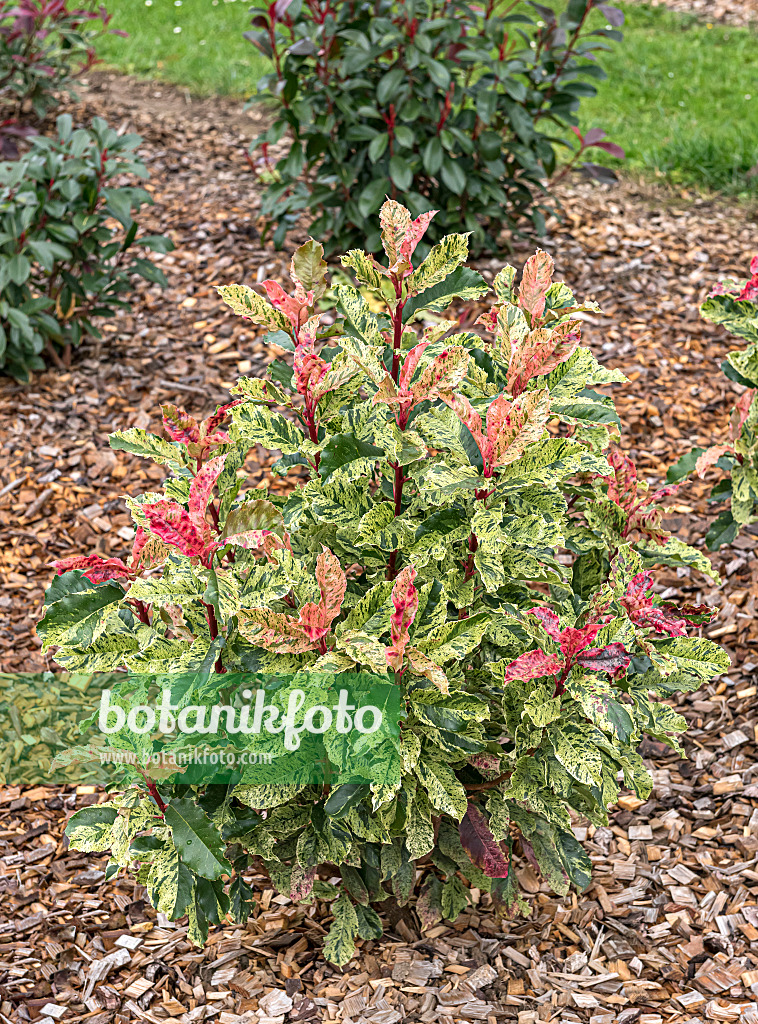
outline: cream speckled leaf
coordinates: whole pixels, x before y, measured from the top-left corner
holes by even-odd
[[[233,426],[229,434],[236,440],[243,440],[250,444],[261,444],[264,448],[279,450],[284,454],[295,454],[310,450],[313,446],[306,440],[301,429],[283,416],[266,406],[246,404],[233,409]]]
[[[331,911],[335,917],[324,944],[324,956],[330,961],[341,967],[348,963],[355,953],[355,938],[358,933],[358,920],[355,908],[347,895],[343,894],[331,904]]]
[[[416,768],[416,774],[426,792],[433,807],[440,811],[449,814],[459,822],[466,813],[467,805],[466,793],[462,785],[450,767],[446,764],[437,761],[421,760]]]
[[[223,301],[229,306],[233,313],[247,318],[258,324],[271,330],[283,330],[289,334],[291,330],[291,325],[289,320],[283,312],[275,308],[265,299],[248,286],[238,285],[219,286],[217,290]]]
[[[153,861],[145,884],[150,902],[158,912],[166,915],[171,921],[184,914],[192,897],[192,876],[188,868],[182,863],[177,850],[173,845],[168,845],[159,851],[157,856]]]
[[[230,393],[241,395],[253,401],[272,402],[278,405],[290,405],[290,397],[272,381],[261,378],[243,377],[239,378],[235,386],[230,389]]]
[[[383,276],[372,260],[363,250],[353,249],[341,257],[341,264],[353,270],[359,283],[372,290],[381,291]]]
[[[489,614],[482,613],[467,618],[446,623],[431,632],[417,643],[418,647],[436,663],[441,665],[450,660],[459,661],[476,648],[487,629],[490,621]]]
[[[383,674],[387,673],[386,647],[367,633],[349,630],[342,630],[339,635],[337,642],[338,647],[342,650],[355,662],[376,673]]]
[[[378,325],[377,318],[362,295],[349,285],[336,285],[334,290],[347,322],[359,338],[370,346],[379,346],[384,344],[383,339]]]
[[[493,790],[487,798],[486,807],[489,817],[489,826],[490,830],[497,841],[501,841],[507,839],[510,833],[510,817],[507,804],[499,793]]]
[[[109,436],[109,443],[112,449],[121,450],[147,458],[158,464],[165,464],[179,466],[184,462],[182,449],[169,441],[139,428],[134,427],[121,431],[116,431]]]
[[[451,234],[442,239],[442,241],[433,247],[426,258],[407,280],[407,295],[415,295],[444,281],[453,270],[464,262],[468,256],[468,234]]]
[[[257,810],[278,807],[297,795],[305,787],[301,785],[250,785],[243,782],[233,789],[233,795],[246,805]]]
[[[426,855],[434,848],[434,830],[431,820],[431,807],[425,793],[417,788],[412,800],[408,814],[406,826],[406,847],[411,857],[417,859]]]
[[[401,739],[400,750],[403,766],[403,770],[407,773],[411,773],[418,763],[421,751],[421,744],[418,737],[415,733],[405,730],[401,734]]]
[[[65,833],[69,840],[70,848],[84,852],[102,852],[111,847],[112,841],[112,829],[118,813],[114,807],[103,805],[94,806],[83,808],[75,813],[69,820],[65,829]]]
[[[594,732],[590,727],[584,728],[568,724],[564,726],[553,725],[549,734],[556,758],[576,780],[588,786],[599,785],[601,779],[602,767],[601,758],[592,738]]]

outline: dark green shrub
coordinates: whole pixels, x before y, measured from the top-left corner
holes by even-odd
[[[58,117],[56,137],[34,136],[31,150],[17,161],[0,163],[0,368],[24,381],[30,370],[44,369],[44,351],[57,363],[67,363],[72,349],[87,335],[100,337],[95,321],[130,306],[123,296],[131,290],[133,274],[165,286],[164,274],[145,257],[135,254],[135,248],[166,252],[174,246],[163,236],[138,237],[133,215],[152,199],[141,187],[116,185],[114,180],[126,173],[145,179],[149,174],[134,153],[141,140],[138,135],[119,135],[100,119],[95,119],[90,129],[73,129],[70,115]]]
[[[729,279],[714,287],[700,309],[703,319],[723,326],[731,334],[747,342],[746,348],[729,352],[721,367],[729,381],[746,387],[732,411],[727,442],[705,449],[697,448],[681,458],[668,472],[669,480],[678,482],[694,471],[702,478],[714,465],[727,474],[713,489],[709,500],[716,505],[728,502],[728,507],[722,509],[706,534],[706,545],[713,550],[733,541],[743,526],[758,522],[758,405],[755,401],[758,387],[758,255],[751,260],[749,278],[737,280]]]
[[[0,125],[0,138],[3,156],[16,157],[15,138],[25,133],[19,123],[33,115],[39,121],[57,104],[61,91],[69,91],[72,80],[88,70],[96,61],[94,45],[106,31],[111,18],[105,8],[86,0],[78,8],[69,8],[67,0],[0,0],[0,116],[4,119]]]
[[[537,3],[397,0],[284,0],[254,5],[253,30],[245,34],[273,63],[274,71],[259,82],[259,94],[275,100],[278,110],[274,124],[254,142],[267,183],[262,212],[277,225],[273,240],[280,246],[286,231],[306,212],[312,233],[340,252],[362,243],[372,252],[380,246],[375,217],[386,196],[402,195],[414,216],[437,209],[429,240],[436,240],[449,231],[471,231],[475,248],[501,249],[501,231],[512,231],[526,215],[539,231],[551,206],[543,181],[554,173],[561,132],[576,124],[581,97],[596,94],[594,82],[605,76],[592,55],[620,37],[621,12],[595,0],[571,0],[563,14]],[[621,157],[624,153],[595,128],[580,141],[576,159],[591,145]],[[287,135],[292,139],[288,152],[274,164],[269,149]],[[596,7],[610,24],[590,31],[588,17]]]

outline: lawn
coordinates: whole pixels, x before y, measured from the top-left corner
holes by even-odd
[[[582,102],[582,127],[600,126],[627,151],[626,166],[655,175],[664,174],[676,183],[731,191],[758,190],[758,177],[746,178],[746,173],[758,164],[758,32],[720,24],[710,25],[661,9],[620,3],[627,17],[623,43],[601,56],[599,62],[610,76],[600,86],[598,95]]]
[[[268,67],[268,62],[241,34],[251,27],[247,0],[105,0],[105,7],[114,16],[110,27],[128,32],[127,39],[112,34],[99,46],[98,55],[110,66],[141,77],[160,78],[187,88],[200,95],[222,94],[248,98],[254,90],[255,83]]]
[[[624,41],[600,56],[600,63],[609,73],[609,80],[600,84],[599,96],[582,102],[582,128],[601,127],[627,151],[626,167],[653,176],[664,176],[676,183],[732,192],[758,192],[758,176],[746,176],[758,161],[758,32],[721,25],[708,25],[663,9],[630,4],[622,5],[627,18]],[[248,0],[106,0],[107,9],[114,15],[113,26],[129,33],[127,40],[111,35],[99,51],[109,65],[134,74],[165,79],[204,95],[218,93],[248,98],[268,62],[241,36],[249,27]]]

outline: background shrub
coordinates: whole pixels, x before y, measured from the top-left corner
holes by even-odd
[[[0,106],[4,117],[14,123],[32,114],[39,120],[56,104],[61,91],[69,88],[72,80],[90,68],[96,59],[94,46],[105,32],[111,17],[104,8],[87,1],[75,8],[69,7],[68,0],[0,0]]]
[[[617,420],[611,399],[594,389],[625,379],[580,345],[581,311],[598,311],[552,280],[552,259],[542,251],[529,258],[516,288],[516,268],[505,266],[494,280],[494,303],[467,333],[439,314],[490,291],[482,276],[467,267],[467,236],[448,235],[422,262],[416,254],[431,216],[412,221],[406,208],[388,200],[381,212],[382,263],[356,248],[341,259],[358,285],[336,284],[330,295],[322,247],[310,240],[293,254],[291,294],[275,281],[263,281],[266,297],[243,285],[219,289],[233,311],[263,327],[293,359],[272,363],[268,378],[241,378],[233,401],[202,423],[173,406],[163,406],[165,438],[134,428],[113,434],[110,444],[169,466],[164,491],[129,498],[137,532],[129,561],[90,554],[60,560],[37,634],[71,672],[126,670],[110,694],[124,716],[170,679],[172,704],[194,710],[241,703],[251,672],[274,678],[281,694],[294,685],[307,691],[297,719],[322,704],[340,673],[362,671],[384,681],[402,703],[402,729],[376,757],[382,774],[343,782],[341,737],[315,737],[304,764],[284,774],[278,737],[232,731],[202,738],[231,751],[274,751],[274,763],[218,778],[161,768],[161,758],[187,750],[187,735],[140,736],[123,727],[104,739],[120,754],[124,795],[74,814],[66,828],[73,849],[113,852],[107,877],[134,866],[154,905],[173,918],[189,913],[189,937],[198,944],[229,911],[244,921],[254,898],[244,872],[261,856],[275,887],[295,900],[329,901],[334,919],[324,955],[342,965],[353,955],[356,938],[378,938],[382,924],[371,903],[412,900],[424,924],[459,915],[474,885],[510,912],[522,905],[514,855],[526,857],[558,893],[589,885],[591,864],[572,830],[571,811],[603,825],[624,784],[645,801],[652,781],[638,750],[643,733],[675,747],[686,722],[665,701],[674,691],[697,689],[730,664],[724,650],[687,630],[711,617],[708,608],[661,603],[652,593],[654,565],[688,566],[712,575],[709,559],[663,530],[661,501],[671,489],[651,493],[613,441]],[[256,445],[281,452],[274,472],[308,471],[308,483],[281,497],[249,485],[243,466]],[[100,759],[91,748],[62,752],[63,763]],[[313,780],[313,764],[326,764],[325,783]],[[341,881],[336,885],[317,877],[321,866]]]
[[[101,337],[94,322],[130,305],[123,297],[130,289],[133,274],[165,286],[164,274],[144,256],[135,255],[136,247],[165,253],[174,247],[164,236],[137,237],[138,227],[132,215],[152,199],[143,188],[116,184],[116,178],[126,173],[145,179],[149,174],[134,153],[141,140],[137,135],[118,135],[101,119],[95,119],[90,129],[73,129],[70,115],[62,115],[57,121],[55,137],[34,136],[31,150],[17,161],[0,163],[0,367],[19,379],[26,380],[30,370],[44,369],[44,351],[58,363],[67,363],[71,346],[77,346],[85,335]]]
[[[255,143],[268,184],[261,209],[276,225],[273,241],[280,246],[286,230],[307,210],[312,234],[328,238],[328,247],[344,251],[360,240],[373,252],[380,246],[378,233],[365,234],[364,224],[373,222],[385,197],[401,193],[415,216],[434,208],[439,211],[431,228],[432,241],[451,229],[471,231],[475,248],[497,249],[502,229],[514,230],[525,215],[539,231],[551,205],[542,182],[554,172],[561,130],[576,124],[580,98],[596,94],[594,82],[605,77],[592,55],[620,37],[621,11],[594,0],[572,0],[558,18],[552,8],[534,3],[489,3],[371,0],[337,3],[332,0],[282,0],[253,7],[253,30],[245,34],[273,63],[274,71],[261,80],[258,92],[276,101],[278,112],[274,123]],[[597,130],[584,141],[619,157],[624,154]],[[292,141],[288,152],[274,164],[269,149],[288,134]],[[590,31],[588,15],[597,7],[610,24]]]
[[[745,387],[731,415],[727,441],[707,449],[695,448],[668,471],[669,480],[678,482],[694,471],[702,479],[710,468],[716,466],[728,475],[713,488],[710,499],[713,504],[729,503],[728,507],[722,509],[706,534],[706,544],[712,550],[733,542],[743,526],[758,521],[758,356],[758,255],[750,263],[750,277],[738,280],[728,279],[715,286],[699,310],[704,319],[724,326],[729,333],[748,343],[745,348],[729,352],[721,368],[729,380]]]

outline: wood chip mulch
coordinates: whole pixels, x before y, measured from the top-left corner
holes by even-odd
[[[679,14],[694,15],[701,21],[705,23],[714,23],[721,22],[741,27],[748,27],[758,23],[758,0],[639,0],[654,7],[663,6]]]
[[[103,885],[104,860],[67,851],[61,832],[71,810],[104,798],[96,786],[0,788],[0,1020],[100,1024],[131,1021],[230,1024],[338,1021],[343,1024],[574,1021],[596,1024],[677,1024],[709,1020],[758,1022],[758,638],[755,536],[748,533],[713,558],[726,581],[717,592],[683,569],[661,577],[667,594],[708,601],[722,612],[707,634],[729,647],[734,662],[729,675],[678,702],[690,724],[684,761],[658,743],[646,741],[642,749],[656,784],[648,802],[622,796],[607,828],[575,824],[595,863],[590,890],[560,900],[524,864],[518,874],[534,905],[529,919],[498,921],[487,896],[472,890],[473,905],[454,923],[422,932],[413,913],[384,905],[387,933],[382,942],[366,942],[344,971],[325,964],[320,954],[329,909],[298,907],[257,880],[258,905],[248,926],[214,929],[205,951],[192,949],[183,926],[155,916],[140,887],[124,880]],[[105,114],[112,123],[143,134],[156,204],[144,222],[149,232],[169,231],[177,250],[160,261],[170,280],[169,292],[143,287],[132,314],[111,325],[103,344],[80,349],[70,373],[42,373],[27,388],[0,378],[0,517],[2,573],[0,660],[6,672],[44,668],[33,630],[52,558],[91,550],[120,555],[130,546],[131,526],[120,497],[159,485],[163,473],[106,446],[107,432],[130,424],[157,429],[159,401],[182,401],[192,413],[205,413],[225,397],[224,385],[241,372],[260,372],[270,358],[251,327],[228,316],[213,285],[281,275],[283,257],[260,244],[256,189],[243,154],[256,125],[231,104],[195,102],[167,88],[93,75],[77,117]],[[599,358],[626,371],[633,384],[615,389],[627,446],[651,481],[693,444],[721,438],[737,388],[718,373],[730,340],[718,329],[700,322],[696,307],[709,285],[724,274],[742,274],[755,250],[756,214],[626,182],[614,187],[575,183],[562,188],[567,217],[542,244],[556,257],[557,275],[606,311],[585,332]],[[706,532],[705,485],[683,488],[670,504],[670,525],[693,542]],[[523,261],[529,247],[519,244],[514,261]],[[486,275],[499,264],[482,263]]]

